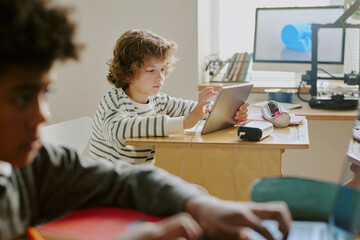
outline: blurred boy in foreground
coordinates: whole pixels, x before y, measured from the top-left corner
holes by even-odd
[[[49,8],[42,0],[0,0],[0,167],[0,239],[12,239],[23,235],[27,227],[49,221],[77,208],[89,206],[112,206],[136,209],[145,213],[165,216],[174,215],[150,226],[146,223],[127,235],[128,239],[198,239],[202,233],[219,239],[245,239],[245,230],[250,227],[268,239],[274,239],[271,235],[261,224],[261,219],[274,219],[278,221],[280,229],[287,238],[291,218],[287,207],[282,203],[259,204],[225,201],[209,196],[205,196],[189,184],[159,169],[151,169],[141,166],[136,166],[120,161],[114,164],[106,160],[83,159],[70,149],[53,147],[41,142],[39,135],[39,128],[46,120],[48,112],[47,101],[48,88],[51,83],[51,67],[56,60],[77,59],[79,46],[73,41],[74,25],[70,23],[65,10],[58,8]]]

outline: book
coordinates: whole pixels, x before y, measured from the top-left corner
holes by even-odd
[[[238,53],[236,61],[235,69],[233,75],[231,77],[231,81],[237,81],[237,77],[241,68],[243,63],[242,60],[244,56],[244,53]]]
[[[252,54],[246,53],[246,57],[244,57],[243,62],[243,66],[240,73],[239,74],[238,81],[245,81],[246,79],[247,74],[251,59],[252,58]]]
[[[56,220],[36,226],[35,227],[36,229],[44,239],[58,240],[78,240],[82,239],[93,240],[109,240],[122,235],[137,224],[144,221],[155,222],[159,221],[164,218],[148,215],[135,210],[109,207],[102,207],[100,208],[90,208],[75,210],[64,216]]]
[[[228,58],[229,64],[227,70],[224,75],[222,79],[222,81],[229,81],[229,76],[235,62],[236,56],[236,52],[229,60]]]
[[[241,71],[242,73],[245,64],[244,60],[245,60],[247,56],[247,52],[245,52],[241,54],[241,58],[239,60],[240,64],[241,63],[238,70],[236,74],[236,76],[234,76],[234,80],[232,81],[240,81]]]
[[[232,66],[231,70],[228,75],[227,77],[228,81],[232,81],[232,76],[233,76],[235,71],[237,67],[237,59],[239,55],[238,53],[234,53],[234,57],[232,59]]]

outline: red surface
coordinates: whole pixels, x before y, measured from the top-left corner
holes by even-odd
[[[56,238],[80,239],[101,240],[111,239],[124,233],[129,225],[140,220],[155,222],[161,220],[161,218],[144,214],[134,210],[115,208],[89,208],[87,209],[76,210],[61,218],[51,222],[37,226],[36,229],[44,236],[50,236]]]

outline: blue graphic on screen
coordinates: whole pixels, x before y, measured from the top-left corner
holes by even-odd
[[[309,7],[301,8],[297,7],[291,8],[258,8],[256,14],[254,41],[253,69],[267,71],[297,71],[304,72],[309,69],[312,52],[312,24],[326,24],[334,22],[343,14],[344,10],[338,6],[332,6],[330,7]],[[322,64],[327,64],[328,69],[335,67],[341,66],[342,62],[344,45],[343,44],[343,38],[344,34],[342,29],[332,28],[320,28],[318,36],[318,62]],[[333,72],[338,72],[335,68]],[[292,63],[300,63],[295,65]]]
[[[303,52],[307,52],[311,50],[312,46],[312,30],[311,28],[312,24],[316,24],[316,22],[313,22],[309,23],[299,23],[289,24],[284,27],[283,28],[281,32],[281,39],[284,44],[288,48]]]

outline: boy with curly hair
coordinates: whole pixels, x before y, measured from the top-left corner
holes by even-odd
[[[209,98],[217,94],[212,87],[208,87],[199,93],[198,101],[176,98],[160,92],[166,78],[175,66],[175,54],[177,47],[175,43],[149,31],[141,30],[128,30],[117,41],[113,53],[113,57],[109,63],[109,72],[107,78],[108,82],[115,87],[109,90],[101,100],[95,115],[90,147],[90,156],[94,158],[105,158],[112,161],[120,159],[126,160],[132,163],[152,163],[155,155],[154,147],[145,146],[130,146],[125,144],[126,138],[133,137],[166,136],[177,133],[184,133],[184,129],[192,128],[199,121],[210,111],[210,103]],[[239,108],[234,117],[238,124],[247,120],[247,102]]]

